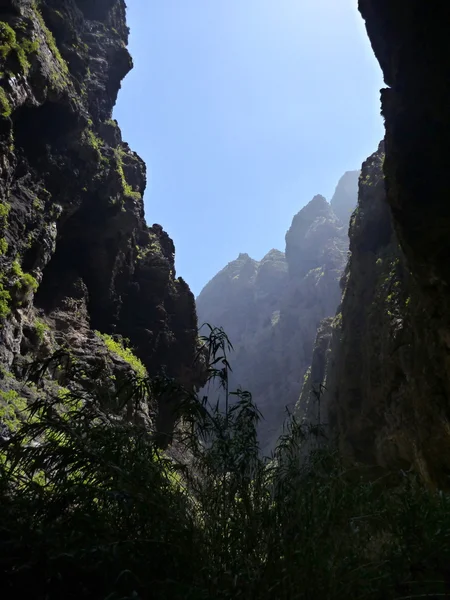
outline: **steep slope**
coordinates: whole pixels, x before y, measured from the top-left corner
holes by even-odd
[[[448,68],[450,43],[444,29],[450,15],[449,5],[412,0],[397,2],[360,0],[360,9],[389,88],[382,91],[382,106],[386,124],[385,157],[381,150],[364,165],[358,205],[350,232],[352,254],[344,283],[345,291],[340,316],[335,320],[336,328],[323,374],[327,388],[324,400],[329,409],[329,426],[344,453],[364,462],[389,467],[414,467],[428,483],[448,488],[450,467],[450,368],[449,263],[450,249],[447,163],[449,154],[450,115],[448,108],[450,84],[442,74]],[[311,390],[305,388],[298,409],[304,415]],[[320,353],[320,337],[316,346]]]
[[[382,91],[382,109],[386,125],[386,156],[385,169],[388,200],[397,234],[418,291],[418,301],[428,318],[416,327],[419,337],[416,348],[424,365],[431,362],[431,369],[419,364],[421,375],[416,377],[423,391],[420,396],[411,399],[417,407],[417,433],[422,441],[418,460],[432,480],[446,483],[450,465],[450,371],[449,367],[450,329],[449,296],[450,272],[448,258],[450,254],[450,207],[446,200],[449,187],[447,168],[450,152],[448,141],[450,130],[450,113],[448,109],[450,94],[450,82],[442,74],[447,72],[450,62],[450,41],[446,32],[450,11],[448,3],[431,3],[421,0],[403,1],[396,3],[360,0],[360,11],[366,20],[367,30],[377,57],[383,70],[385,81],[390,88]]]
[[[6,0],[2,3],[0,27],[0,251],[0,315],[2,322],[0,334],[0,362],[18,378],[23,361],[46,356],[59,347],[77,348],[86,360],[95,360],[99,344],[93,330],[125,336],[151,375],[163,370],[191,387],[196,382],[193,366],[197,341],[197,323],[194,299],[186,283],[174,274],[174,244],[160,226],[146,227],[142,197],[146,184],[145,165],[122,139],[117,123],[110,119],[121,81],[133,65],[126,47],[128,37],[124,0],[42,0],[39,4],[25,0]],[[161,426],[171,430],[170,411]]]
[[[332,208],[335,214],[342,223],[348,224],[352,213],[355,207],[355,192],[358,188],[358,182],[360,171],[349,171],[342,176],[338,184],[333,197],[330,202]]]
[[[232,341],[235,351],[231,358],[233,370],[231,384],[251,391],[264,417],[259,430],[263,451],[269,451],[281,429],[287,407],[292,408],[297,401],[306,369],[309,365],[317,327],[322,318],[333,314],[340,300],[339,281],[346,261],[348,243],[347,226],[338,219],[331,206],[322,196],[317,196],[294,217],[286,236],[286,253],[272,249],[259,263],[243,253],[229,264],[206,285],[197,299],[197,309],[200,323],[206,322],[223,327]],[[356,202],[356,183],[358,173],[352,173],[341,180],[332,201],[338,211],[345,215],[349,205]],[[354,181],[354,186],[343,187],[343,182]]]
[[[344,290],[342,303],[335,318],[324,322],[318,332],[311,366],[295,413],[306,421],[317,423],[321,409],[320,422],[329,425],[334,432],[338,427],[342,449],[348,453],[347,445],[352,446],[354,458],[386,465],[394,462],[394,455],[400,459],[408,452],[402,446],[401,437],[405,436],[406,420],[401,426],[397,419],[400,414],[406,416],[410,404],[411,382],[413,374],[410,289],[412,284],[393,229],[386,197],[383,172],[384,144],[364,163],[360,181],[358,205],[352,217],[350,227],[350,258],[342,283]]]
[[[377,152],[364,163],[360,183],[358,205],[352,217],[350,229],[350,258],[342,283],[344,290],[342,302],[336,317],[323,323],[318,332],[311,365],[295,413],[306,422],[324,424],[327,433],[336,438],[342,454],[352,460],[385,468],[416,468],[425,480],[447,486],[447,425],[441,381],[446,372],[446,355],[438,343],[435,330],[435,316],[431,313],[400,246],[387,200],[383,170],[385,156],[383,143]]]

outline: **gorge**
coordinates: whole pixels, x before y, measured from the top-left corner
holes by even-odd
[[[450,5],[422,0],[359,0],[359,8],[387,87],[380,92],[387,135],[360,170],[344,173],[330,202],[318,194],[295,215],[286,236],[286,251],[272,249],[259,261],[242,252],[205,286],[196,302],[187,282],[176,274],[173,241],[159,223],[148,226],[144,216],[145,164],[124,140],[112,112],[122,80],[131,68],[124,0],[1,0],[0,5],[0,503],[0,570],[5,598],[28,597],[31,589],[37,600],[253,599],[274,600],[442,598],[450,596],[450,433],[449,188],[450,84],[447,77]],[[323,439],[311,451],[303,426],[323,429]],[[204,321],[222,329],[198,331]],[[283,429],[286,405],[293,414]],[[224,388],[217,404],[217,381]],[[230,354],[227,335],[235,347]]]

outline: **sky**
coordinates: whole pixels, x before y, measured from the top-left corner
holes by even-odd
[[[195,295],[221,269],[243,251],[259,261],[272,247],[284,250],[284,237],[294,215],[319,192],[330,200],[340,176],[346,171],[360,168],[362,161],[373,152],[384,135],[378,93],[383,85],[381,71],[370,46],[355,0],[128,0],[128,24],[131,31],[129,47],[135,66],[122,85],[115,111],[124,138],[147,163],[148,183],[144,198],[147,223],[160,223],[176,243],[176,273],[188,282]]]

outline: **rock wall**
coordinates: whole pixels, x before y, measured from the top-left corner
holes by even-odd
[[[336,317],[323,323],[317,334],[312,364],[295,411],[298,417],[309,423],[322,423],[330,440],[335,439],[343,455],[352,461],[389,469],[416,469],[425,481],[443,486],[448,486],[446,398],[441,379],[446,376],[446,354],[442,350],[435,328],[435,315],[429,312],[429,305],[400,245],[387,199],[383,168],[385,159],[384,144],[364,163],[360,180],[358,205],[352,217],[350,228],[350,259],[342,280],[343,298]]]
[[[173,242],[159,225],[147,226],[144,218],[143,195],[146,183],[145,165],[123,140],[117,122],[110,119],[121,81],[133,65],[126,47],[128,38],[124,0],[2,0],[0,11],[0,360],[4,368],[15,371],[24,358],[39,357],[64,344],[88,348],[94,330],[126,337],[151,375],[164,371],[190,387],[199,379],[193,364],[197,348],[197,322],[194,299],[186,283],[175,275]],[[35,332],[40,326],[50,331],[45,344]],[[170,418],[163,426],[170,429]]]
[[[413,365],[409,381],[408,414],[413,410],[415,415],[414,425],[402,428],[411,450],[408,457],[427,480],[448,487],[450,436],[450,313],[448,309],[450,276],[450,207],[446,199],[449,191],[448,164],[450,153],[448,142],[450,131],[450,83],[444,75],[450,66],[450,41],[446,31],[450,12],[448,3],[425,2],[421,0],[402,0],[398,2],[360,0],[359,5],[373,48],[383,70],[385,81],[389,88],[382,91],[382,109],[386,127],[384,172],[386,179],[387,201],[406,270],[411,274],[411,300],[413,313],[410,332],[413,336]]]
[[[286,236],[286,253],[273,249],[260,261],[253,260],[246,254],[240,254],[237,260],[231,262],[206,285],[197,299],[199,321],[224,327],[236,351],[230,358],[233,371],[230,382],[232,387],[240,386],[251,391],[264,417],[260,427],[260,438],[263,451],[269,452],[281,431],[287,408],[292,409],[299,396],[305,372],[309,364],[317,328],[323,318],[334,314],[341,297],[339,282],[346,262],[348,245],[347,224],[340,221],[332,207],[345,218],[350,206],[356,203],[356,186],[359,172],[346,174],[341,180],[330,205],[323,196],[317,196],[296,215]]]
[[[412,0],[388,1],[360,0],[359,5],[373,48],[383,70],[387,89],[382,90],[382,110],[386,126],[385,146],[365,163],[360,184],[359,200],[350,231],[351,257],[343,283],[344,295],[341,309],[333,323],[334,331],[322,374],[316,371],[317,383],[326,384],[325,400],[331,436],[336,436],[341,450],[354,460],[390,468],[415,468],[429,484],[448,488],[450,469],[450,292],[450,207],[447,201],[450,121],[450,83],[444,75],[450,65],[450,41],[446,32],[450,11],[449,4]],[[305,388],[297,407],[299,414],[304,414],[312,399],[311,388]],[[319,335],[316,347],[320,354],[323,343]]]

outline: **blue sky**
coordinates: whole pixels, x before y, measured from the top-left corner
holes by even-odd
[[[177,274],[187,280],[196,295],[212,276],[242,251],[258,260],[273,247],[284,250],[284,236],[294,214],[318,192],[330,199],[339,178],[347,170],[358,169],[365,158],[374,151],[384,132],[379,105],[379,90],[383,85],[381,72],[372,51],[354,0],[128,0],[128,23],[131,29],[130,48],[136,68],[125,78],[114,115],[119,121],[125,141],[148,163],[148,185],[144,200],[148,224],[160,223],[175,241]]]

